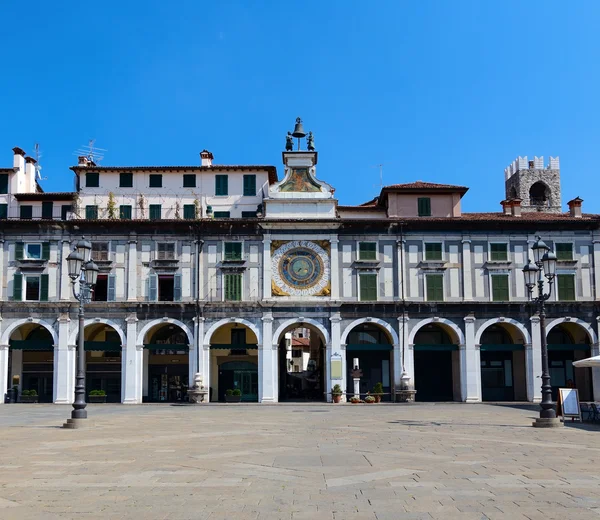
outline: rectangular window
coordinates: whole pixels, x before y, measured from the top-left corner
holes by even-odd
[[[42,219],[52,219],[53,217],[53,202],[51,201],[45,201],[43,202],[42,203]]]
[[[196,217],[196,208],[194,204],[187,204],[183,206],[183,213],[184,219],[195,219]]]
[[[109,246],[108,242],[92,242],[92,251],[91,256],[92,260],[97,261],[109,261]]]
[[[426,276],[426,301],[443,301],[443,274],[431,274]]]
[[[121,205],[119,209],[120,220],[121,219],[131,220],[132,216],[132,206],[130,205]]]
[[[242,260],[242,242],[226,242],[224,245],[224,260],[229,261]]]
[[[161,219],[162,208],[160,204],[150,204],[149,207],[149,218],[152,220],[157,220]]]
[[[442,261],[442,243],[425,243],[425,261]]]
[[[255,211],[242,211],[242,215],[241,213],[242,218],[256,218],[257,216],[257,212]]]
[[[419,198],[417,199],[418,205],[418,216],[431,216],[431,202],[430,198],[426,197],[428,198]]]
[[[372,260],[372,261],[377,259],[377,250],[376,252],[377,242],[359,242],[359,259],[362,260]]]
[[[133,173],[129,172],[121,172],[119,175],[119,187],[125,188],[129,188],[133,187]]]
[[[30,205],[21,205],[20,208],[20,218],[23,219],[32,219],[32,206]]]
[[[8,192],[8,183],[9,177],[8,179],[8,174],[0,174],[0,194],[7,194]]]
[[[215,196],[228,196],[228,175],[215,175]]]
[[[214,218],[230,218],[230,212],[228,211],[215,211],[213,214]]]
[[[42,243],[29,243],[24,245],[23,254],[22,258],[26,259],[35,260],[42,260]]]
[[[557,281],[558,299],[561,301],[575,301],[575,275],[565,274],[560,274],[556,276]]]
[[[8,205],[6,204],[0,204],[0,220],[9,218],[8,217]]]
[[[183,177],[183,187],[186,188],[195,188],[196,186],[196,175],[194,174],[184,174]]]
[[[67,220],[69,216],[69,213],[73,212],[72,211],[72,206],[70,205],[62,205],[61,208],[61,219],[63,220]]]
[[[92,294],[92,301],[101,301],[105,302],[108,301],[108,275],[98,275],[96,285],[94,286],[94,290]],[[92,257],[93,259],[93,252]]]
[[[490,243],[490,257],[491,261],[508,261],[508,244],[504,243]]]
[[[491,275],[492,291],[492,301],[509,301],[509,275],[505,274],[501,275]]]
[[[25,276],[25,301],[40,301],[40,276]]]
[[[224,292],[226,301],[241,301],[242,281],[242,274],[224,274]]]
[[[555,243],[555,249],[557,257],[557,260],[562,261],[569,261],[573,260],[573,243]]]
[[[162,188],[162,174],[150,174],[149,177],[149,187],[152,188]]]
[[[86,187],[90,188],[91,187],[95,187],[95,188],[99,187],[99,173],[95,172],[90,172],[86,173]]]
[[[243,175],[243,196],[256,196],[256,175]]]
[[[231,344],[234,345],[246,345],[246,332],[244,328],[239,328],[237,329],[231,329]]]
[[[377,274],[372,273],[359,274],[360,292],[360,301],[376,301],[378,293],[377,288]]]
[[[86,218],[86,219],[91,220],[98,219],[98,207],[95,205],[88,205],[85,210]]]
[[[158,278],[158,301],[174,301],[174,288],[175,277],[172,275],[159,275]]]
[[[175,243],[170,243],[158,242],[157,259],[160,260],[175,260]]]

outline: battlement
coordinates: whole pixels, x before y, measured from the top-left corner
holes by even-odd
[[[560,164],[559,157],[550,157],[549,162],[544,168],[544,156],[539,157],[535,156],[533,161],[529,161],[527,156],[522,157],[520,156],[512,162],[505,170],[505,180],[507,180],[519,171],[526,170],[560,170]]]

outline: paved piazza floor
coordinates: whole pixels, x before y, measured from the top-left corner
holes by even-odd
[[[65,430],[58,427],[68,415],[71,407],[54,405],[0,405],[0,520],[73,518],[194,519],[380,520],[399,519],[600,519],[600,427],[573,425],[557,430],[535,430],[529,425],[536,414],[534,407],[452,404],[392,405],[285,405],[122,406],[100,405],[87,407],[96,427],[85,430]]]

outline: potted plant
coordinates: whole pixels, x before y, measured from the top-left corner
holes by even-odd
[[[375,398],[375,402],[378,403],[380,402],[384,392],[383,390],[383,386],[381,382],[379,382],[375,384],[371,393],[371,395]]]
[[[106,403],[106,392],[103,390],[91,390],[88,396],[88,402],[91,403]]]
[[[353,404],[358,404],[362,402],[359,396],[354,396],[350,398],[350,402]]]
[[[237,403],[241,402],[241,390],[239,389],[228,389],[226,390],[225,401],[227,403]]]
[[[364,400],[365,403],[369,404],[373,404],[377,402],[375,397],[371,395],[367,395]]]
[[[36,390],[32,389],[30,390],[24,390],[21,395],[20,402],[23,403],[38,403],[38,394]]]
[[[332,390],[332,394],[333,402],[336,403],[340,403],[343,392],[341,386],[338,384],[334,385],[334,386]]]

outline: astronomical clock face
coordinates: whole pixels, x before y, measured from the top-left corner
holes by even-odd
[[[330,280],[330,264],[328,254],[319,244],[309,241],[290,241],[276,248],[272,256],[272,263],[273,295],[278,296],[323,296],[329,294]]]

